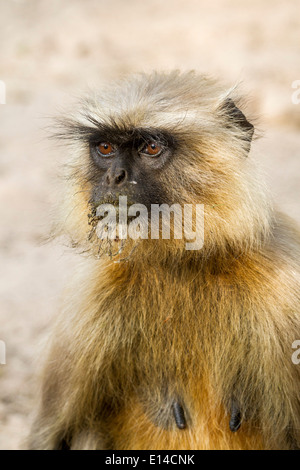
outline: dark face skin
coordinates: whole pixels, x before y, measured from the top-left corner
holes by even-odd
[[[118,205],[119,196],[127,196],[128,204],[143,203],[149,210],[152,204],[169,203],[159,181],[159,173],[168,166],[175,148],[175,139],[166,132],[154,130],[136,129],[124,132],[115,130],[111,128],[107,128],[96,133],[89,139],[91,164],[90,169],[93,186],[90,202],[95,207],[102,203],[107,202]]]

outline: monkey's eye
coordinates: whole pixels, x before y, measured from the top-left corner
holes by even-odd
[[[144,154],[152,156],[158,156],[162,151],[162,147],[158,145],[158,144],[154,142],[151,142],[144,147],[143,146],[142,153]]]
[[[101,154],[99,155],[106,156],[110,156],[114,154],[114,149],[112,145],[108,142],[103,142],[97,145],[97,151]]]

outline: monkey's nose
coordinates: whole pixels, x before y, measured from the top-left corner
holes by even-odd
[[[123,184],[127,179],[127,173],[125,169],[119,168],[113,171],[114,172],[109,171],[106,176],[106,182],[108,186],[119,186]]]

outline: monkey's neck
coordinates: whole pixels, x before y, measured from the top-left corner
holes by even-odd
[[[105,262],[105,270],[108,276],[112,276],[116,282],[123,283],[141,282],[141,279],[147,278],[150,273],[155,273],[157,277],[171,276],[175,278],[192,279],[199,276],[205,277],[210,275],[231,276],[242,266],[251,264],[251,259],[256,259],[261,255],[260,250],[255,250],[244,252],[240,250],[232,250],[228,249],[226,252],[222,251],[206,252],[192,252],[163,253],[163,256],[159,256],[159,252],[149,256],[143,256],[143,254],[130,258],[125,261],[119,261],[115,262],[110,260]]]

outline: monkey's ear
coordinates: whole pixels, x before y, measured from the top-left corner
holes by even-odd
[[[231,98],[227,98],[222,105],[222,110],[230,120],[229,128],[231,125],[238,126],[242,131],[242,137],[243,141],[245,141],[248,152],[250,151],[251,143],[254,131],[254,126],[247,120],[245,116],[240,109],[236,106],[234,102]]]

